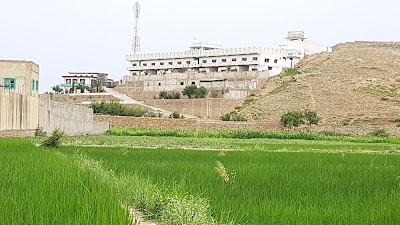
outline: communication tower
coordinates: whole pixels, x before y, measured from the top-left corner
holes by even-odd
[[[140,9],[140,4],[139,2],[135,2],[133,7],[134,15],[135,26],[134,29],[134,34],[132,48],[133,54],[135,55],[140,52],[140,44],[139,27]]]

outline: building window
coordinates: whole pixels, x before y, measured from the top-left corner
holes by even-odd
[[[73,84],[77,84],[78,82],[78,80],[77,79],[73,79]]]
[[[147,63],[143,63],[143,66],[147,66]]]
[[[155,63],[151,63],[152,66],[155,66],[157,64]]]
[[[40,90],[39,89],[39,81],[37,79],[36,84],[36,91]]]
[[[187,61],[186,64],[189,64],[187,65],[191,64],[191,61]]]
[[[5,89],[10,89],[8,90],[15,89],[16,89],[16,78],[4,78],[4,83]]]
[[[134,68],[135,67],[138,65],[135,63],[132,64]]]
[[[157,84],[160,86],[161,86],[161,83]]]
[[[215,63],[218,61],[215,59],[213,59],[212,62]]]
[[[163,66],[164,64],[164,62],[161,62],[160,65]]]
[[[194,82],[192,82],[192,85],[196,85],[196,83]]]
[[[173,62],[169,62],[169,65],[173,65]]]
[[[207,60],[202,60],[202,63],[207,63]]]
[[[150,86],[150,83],[147,83],[147,86]]]
[[[180,65],[183,63],[180,61],[178,61],[177,64]]]
[[[226,59],[222,59],[222,62],[227,62],[227,60]]]
[[[242,58],[242,61],[247,61],[247,58]]]
[[[270,59],[265,59],[265,62],[268,63],[270,62]]]
[[[290,60],[293,60],[293,58],[290,58]]]
[[[32,80],[32,90],[35,90],[35,80]]]
[[[274,63],[277,64],[278,62],[277,58],[276,60],[275,58]]]
[[[71,84],[71,79],[66,79],[66,84],[70,84],[69,85]]]
[[[85,79],[80,79],[80,84],[85,85]]]
[[[288,58],[284,57],[283,56],[283,60],[286,60]]]
[[[256,68],[252,68],[252,71],[258,71],[258,69]]]
[[[238,60],[236,58],[232,58],[232,62],[236,62]]]
[[[184,84],[184,82],[179,83],[181,84],[182,87]]]
[[[274,68],[272,67],[268,67],[268,70],[272,70]]]
[[[253,61],[257,61],[258,59],[258,57],[253,57]]]

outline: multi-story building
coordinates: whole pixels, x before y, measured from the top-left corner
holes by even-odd
[[[86,72],[69,72],[68,75],[62,76],[64,80],[64,83],[60,86],[64,88],[64,92],[66,93],[70,93],[72,88],[73,89],[74,89],[79,86],[89,87],[95,84],[107,85],[107,84],[112,81],[108,79],[108,74],[104,73]],[[76,90],[72,91],[76,93]]]
[[[126,56],[129,63],[128,71],[130,76],[151,75],[159,75],[171,73],[198,72],[203,73],[234,71],[240,72],[255,71],[269,71],[270,76],[278,75],[283,69],[293,67],[306,55],[329,51],[329,49],[325,46],[314,44],[307,42],[303,31],[290,31],[287,37],[288,43],[280,48],[266,48],[262,47],[242,48],[234,48],[224,49],[219,45],[200,43],[195,43],[189,51],[166,53],[142,54],[132,55]]]
[[[247,48],[232,48],[224,49],[219,45],[200,43],[196,43],[187,51],[166,53],[138,54],[126,56],[129,64],[127,68],[129,75],[124,77],[123,84],[124,91],[128,93],[141,92],[179,91],[190,85],[198,85],[203,86],[209,89],[215,89],[231,91],[242,91],[241,96],[245,96],[248,91],[259,88],[260,84],[270,77],[278,75],[287,68],[293,67],[303,58],[308,55],[332,50],[325,46],[307,42],[303,31],[291,31],[286,38],[288,43],[278,48],[255,47]]]

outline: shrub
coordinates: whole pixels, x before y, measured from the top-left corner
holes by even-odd
[[[36,129],[35,128],[35,132],[34,136],[37,137],[44,137],[48,134],[42,129],[44,128],[38,125]]]
[[[192,85],[190,86],[186,86],[182,92],[182,93],[190,98],[194,97],[197,98],[205,98],[207,93],[207,89],[204,87],[200,87],[199,89],[196,85]]]
[[[177,112],[173,112],[170,116],[170,118],[177,119],[181,118],[181,115]]]
[[[299,127],[299,126],[304,124],[305,123],[304,118],[304,113],[299,111],[289,111],[281,116],[281,120],[280,121],[283,125],[283,126],[291,129],[294,127]]]
[[[290,68],[292,69],[287,69],[285,72],[285,76],[294,76],[302,73],[297,69],[295,68]]]
[[[94,114],[101,115],[122,116],[130,116],[137,117],[150,116],[147,112],[147,111],[143,109],[125,106],[121,105],[118,101],[107,102],[101,101],[103,102],[98,102],[92,103],[90,107],[93,109]]]
[[[47,139],[46,138],[42,144],[44,147],[51,148],[57,148],[61,142],[61,140],[64,135],[64,133],[58,129],[57,129],[55,130],[54,130],[51,136],[50,135]]]
[[[231,113],[224,114],[220,119],[224,121],[247,121],[247,119],[243,116],[240,114],[236,112],[229,112]]]
[[[307,110],[304,113],[304,117],[306,121],[309,126],[313,125],[317,125],[319,122],[319,117],[318,117],[316,112],[315,111]]]
[[[369,133],[368,135],[378,137],[388,137],[389,135],[389,133],[384,129],[378,129],[380,130],[376,130],[374,131]]]

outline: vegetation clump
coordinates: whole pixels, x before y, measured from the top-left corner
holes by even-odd
[[[232,112],[222,115],[220,119],[223,121],[247,121],[247,119],[242,115],[235,111],[233,112]]]
[[[42,146],[46,147],[47,148],[56,148],[60,146],[61,140],[64,136],[64,134],[61,130],[57,129],[55,130],[54,130],[52,134],[47,138],[43,141]]]
[[[181,97],[181,93],[173,91],[172,92],[162,91],[159,94],[159,98],[162,99],[180,99]]]
[[[287,76],[294,76],[302,73],[296,68],[290,68],[286,70],[284,75]]]
[[[313,125],[317,125],[319,122],[319,116],[318,118],[316,111],[306,110],[304,111],[290,111],[282,115],[280,121],[284,127],[291,129],[295,127],[298,127],[302,125],[306,124],[309,126]]]
[[[388,137],[389,135],[389,133],[384,129],[378,129],[380,130],[376,130],[369,133],[370,136],[379,137]]]
[[[184,117],[182,116],[178,113],[178,112],[174,111],[170,116],[170,118],[175,119],[179,119]]]
[[[140,108],[130,107],[122,105],[118,102],[117,101],[107,102],[101,101],[103,102],[96,102],[91,104],[90,106],[93,110],[95,115],[96,114],[104,115],[119,116],[128,116],[137,117],[152,116],[145,110]]]
[[[199,89],[196,85],[192,85],[190,86],[186,86],[183,91],[182,90],[183,95],[188,96],[188,98],[205,98],[207,93],[207,89],[204,87],[200,87]]]

